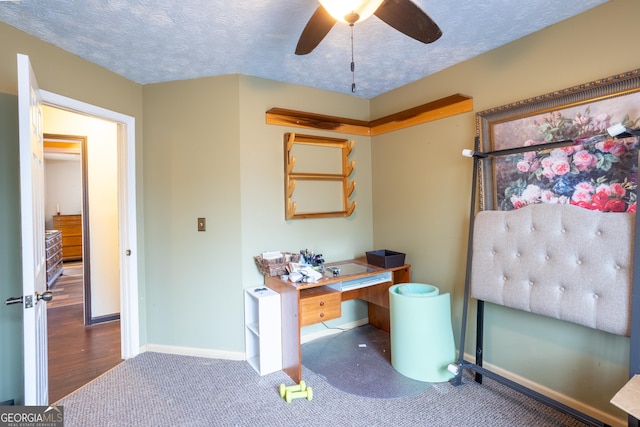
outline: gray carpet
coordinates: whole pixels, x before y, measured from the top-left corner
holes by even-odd
[[[140,426],[342,426],[528,426],[555,427],[584,425],[487,379],[480,386],[467,377],[463,385],[455,387],[447,383],[435,384],[423,392],[405,398],[389,399],[375,399],[357,396],[338,390],[307,368],[303,368],[304,379],[313,389],[313,400],[297,399],[288,405],[279,395],[278,388],[281,383],[291,384],[290,379],[281,371],[261,377],[245,362],[171,355],[147,352],[120,364],[108,373],[58,402],[64,406],[65,427]]]
[[[306,343],[302,347],[302,355],[303,365],[320,376],[330,384],[343,391],[360,396],[375,398],[393,398],[410,396],[425,391],[432,383],[417,381],[404,376],[396,371],[391,364],[390,355],[390,334],[370,325],[365,325],[330,336],[325,337]]]

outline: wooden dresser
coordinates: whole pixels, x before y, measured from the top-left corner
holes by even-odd
[[[53,215],[53,228],[62,232],[62,244],[63,260],[65,261],[82,260],[83,254],[83,250],[82,246],[83,242],[82,229],[82,215],[78,214],[79,215]]]
[[[45,233],[45,242],[46,264],[47,273],[46,271],[47,288],[50,288],[57,278],[62,274],[63,270],[62,239],[62,232],[57,230],[47,230]]]

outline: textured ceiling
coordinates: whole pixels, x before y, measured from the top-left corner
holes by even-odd
[[[348,25],[338,23],[311,54],[297,57],[294,52],[300,33],[319,4],[317,0],[24,0],[11,1],[0,0],[0,20],[10,25],[136,82],[143,84],[238,73],[351,94],[351,39]],[[413,0],[442,28],[443,36],[434,43],[426,45],[405,36],[374,17],[354,26],[354,35],[356,97],[371,98],[424,77],[597,6],[607,0]]]

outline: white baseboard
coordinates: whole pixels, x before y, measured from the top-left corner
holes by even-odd
[[[234,352],[210,349],[206,349],[189,347],[175,346],[152,344],[147,344],[141,349],[141,353],[146,351],[171,354],[219,359],[232,360],[238,360],[242,361],[246,360],[245,353],[243,352]]]
[[[188,347],[153,344],[147,344],[139,348],[141,353],[148,352],[154,352],[190,356],[231,360],[238,360],[242,361],[246,360],[246,353],[242,352],[233,352],[217,350]],[[366,318],[344,324],[332,329],[330,328],[305,335],[301,337],[301,344],[312,341],[319,338],[339,333],[343,331],[364,325],[368,323],[368,318]]]
[[[483,362],[482,366],[486,369],[508,379],[513,381],[565,405],[601,421],[612,427],[626,427],[628,423],[626,418],[618,418],[613,415],[593,407],[552,389],[506,370],[490,363]],[[472,354],[465,353],[465,359],[475,363],[475,358]]]

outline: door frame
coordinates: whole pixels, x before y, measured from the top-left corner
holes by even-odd
[[[137,249],[136,171],[135,162],[135,118],[53,93],[41,89],[42,99],[43,104],[84,115],[96,117],[117,123],[118,165],[118,198],[119,236],[120,286],[121,355],[123,359],[133,358],[140,353],[140,331],[138,293],[138,265],[140,261]]]

